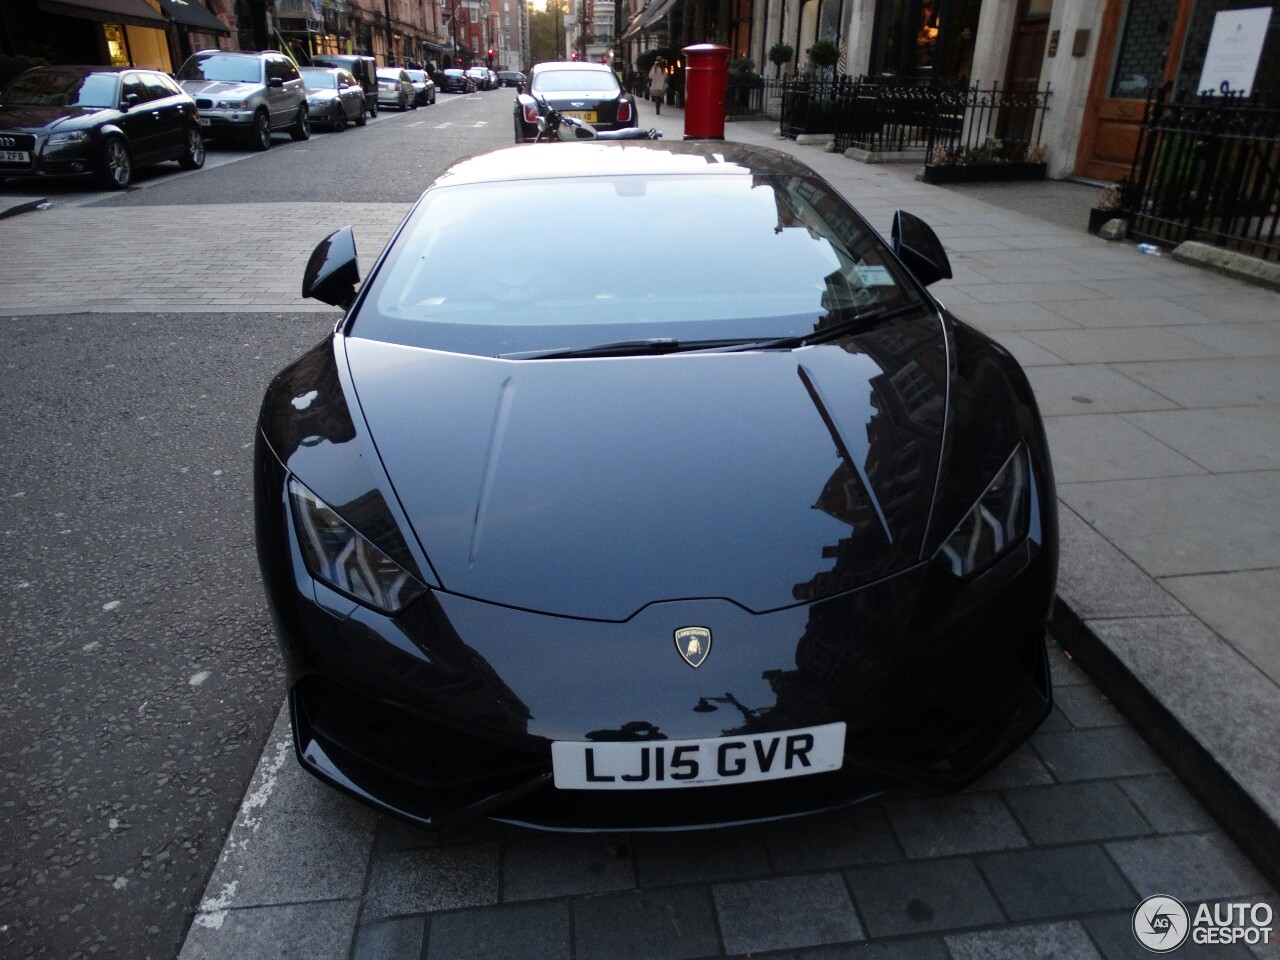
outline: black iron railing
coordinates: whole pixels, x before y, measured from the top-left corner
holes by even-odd
[[[1045,157],[1042,136],[1051,92],[1047,83],[1044,89],[1017,87],[1002,88],[994,83],[987,87],[976,85],[960,89],[939,91],[924,145],[926,166],[940,167],[962,165],[1044,163]]]
[[[927,165],[970,165],[982,163],[1038,163],[1044,160],[1041,138],[1051,90],[1008,88],[929,78],[918,80],[860,76],[842,77],[829,81],[765,81],[761,92],[763,113],[779,120],[781,135],[792,138],[802,134],[833,134],[837,151],[855,148],[874,154],[911,154],[923,158]]]
[[[1131,236],[1171,246],[1186,240],[1198,240],[1274,261],[1280,260],[1280,107],[1233,95],[1171,97],[1167,87],[1156,93],[1146,104],[1137,153],[1124,195],[1126,210],[1131,216]]]

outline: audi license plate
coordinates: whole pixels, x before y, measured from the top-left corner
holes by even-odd
[[[9,163],[17,163],[30,164],[30,155],[27,151],[5,150],[0,150],[0,162]]]
[[[553,777],[556,788],[609,790],[677,788],[681,787],[745,783],[796,777],[838,770],[842,767],[846,729],[845,722],[835,723],[758,735],[682,741],[608,742],[556,741],[552,743]]]
[[[579,111],[569,110],[567,111],[561,111],[562,115],[578,119],[590,123],[594,123],[598,120],[596,111]]]

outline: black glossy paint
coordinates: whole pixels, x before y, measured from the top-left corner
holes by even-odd
[[[1030,733],[1049,708],[1042,637],[1057,571],[1056,500],[1042,428],[1025,376],[1005,350],[947,315],[930,309],[822,345],[793,350],[525,362],[402,347],[336,333],[278,376],[264,398],[256,460],[259,555],[287,666],[298,753],[306,769],[374,805],[436,828],[484,814],[547,826],[612,829],[706,825],[794,814],[863,798],[904,783],[960,785],[981,774]],[[849,724],[844,770],[754,786],[606,793],[556,790],[549,782],[551,740],[696,738],[796,728],[838,719]],[[302,561],[284,487],[291,473],[432,590],[395,616],[382,616],[310,578]],[[1034,479],[1031,534],[985,571],[961,581],[930,559],[1020,442],[1030,451]],[[711,628],[715,645],[697,670],[676,654],[672,631],[693,624]],[[752,151],[734,147],[735,163],[751,163]]]
[[[345,227],[330,234],[315,247],[305,269],[301,288],[302,296],[345,308],[349,307],[355,298],[356,286],[360,280],[354,233],[350,227]]]

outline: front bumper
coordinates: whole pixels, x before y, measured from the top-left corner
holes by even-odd
[[[437,830],[483,816],[556,829],[676,829],[740,823],[805,813],[861,800],[905,784],[960,788],[982,774],[1028,737],[1051,707],[1042,625],[1054,588],[1054,550],[1025,541],[982,577],[962,583],[928,562],[837,597],[757,615],[722,599],[653,603],[622,624],[540,615],[431,591],[395,616],[383,616],[311,579],[300,555],[278,460],[260,448],[257,478],[259,555],[288,675],[289,700],[298,759],[309,772],[379,809]],[[556,740],[701,739],[790,730],[834,721],[848,725],[841,771],[755,784],[702,786],[671,790],[583,791],[557,789],[551,782],[551,743]],[[672,632],[694,623],[713,631],[711,652],[697,670],[678,657]]]
[[[94,131],[84,141],[62,144],[50,144],[47,136],[34,136],[30,134],[12,134],[18,148],[27,153],[30,159],[27,163],[13,162],[0,163],[0,177],[58,179],[91,176],[99,170],[102,140]]]
[[[255,112],[253,109],[236,110],[221,110],[215,109],[199,109],[199,122],[203,135],[213,137],[224,136],[245,137],[251,134]]]

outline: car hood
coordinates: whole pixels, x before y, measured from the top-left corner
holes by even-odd
[[[53,131],[59,129],[71,129],[87,125],[86,121],[93,122],[102,114],[120,115],[118,111],[100,107],[36,106],[13,106],[0,109],[0,129],[19,130],[32,133]]]
[[[179,83],[183,90],[193,97],[201,96],[213,98],[220,97],[232,99],[246,99],[261,91],[264,86],[260,83],[208,81],[204,80],[187,80]]]
[[[895,573],[918,562],[935,486],[946,404],[946,339],[936,314],[833,344],[783,351],[574,360],[508,361],[438,352],[354,338],[344,341],[356,396],[396,495],[445,589],[487,601],[573,617],[623,621],[654,601],[722,597],[756,613],[829,596]]]

